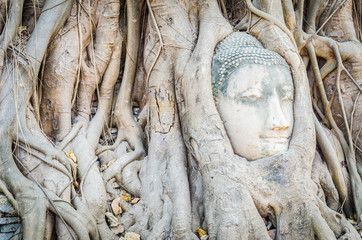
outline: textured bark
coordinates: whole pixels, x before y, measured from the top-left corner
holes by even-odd
[[[361,0],[278,1],[258,0],[112,0],[88,0],[72,1],[50,0],[0,0],[0,189],[20,216],[22,228],[16,231],[26,239],[131,239],[130,235],[144,239],[203,239],[201,228],[211,239],[360,239],[357,230],[361,228],[362,195],[361,96],[362,51],[361,38]],[[246,31],[260,41],[265,48],[282,56],[289,65],[294,84],[294,126],[288,150],[281,154],[251,161],[235,154],[214,101],[212,85],[212,62],[216,45],[237,29]]]

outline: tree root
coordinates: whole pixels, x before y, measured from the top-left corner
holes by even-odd
[[[320,146],[327,163],[330,172],[337,189],[338,189],[339,195],[342,201],[346,200],[345,204],[343,205],[348,217],[352,215],[352,209],[347,194],[348,194],[346,185],[341,168],[340,162],[331,144],[318,120],[314,117],[318,142]]]
[[[354,150],[353,147],[353,143],[351,140],[351,135],[349,130],[345,112],[343,104],[343,99],[341,99],[340,86],[339,86],[341,66],[341,60],[339,52],[335,43],[331,43],[333,51],[336,57],[338,70],[337,71],[337,77],[336,86],[341,106],[343,113],[345,124],[348,132],[349,146],[345,139],[342,132],[336,123],[333,117],[330,107],[330,102],[328,101],[319,69],[315,52],[313,47],[310,43],[307,46],[308,51],[311,58],[313,68],[317,84],[319,88],[322,101],[324,107],[326,112],[326,116],[334,131],[335,131],[343,149],[351,176],[352,190],[355,208],[357,212],[359,222],[361,218],[360,209],[361,202],[357,196],[361,196],[362,187],[362,183],[359,175],[357,169]]]
[[[106,192],[104,184],[100,173],[97,166],[94,164],[96,156],[94,154],[94,150],[88,142],[86,137],[86,133],[85,129],[81,129],[80,134],[72,141],[71,146],[75,155],[76,155],[78,162],[80,176],[82,177],[82,197],[87,206],[88,210],[97,221],[97,227],[101,238],[108,239],[115,239],[115,236],[107,226],[105,220],[105,216],[107,205],[106,196]]]
[[[49,146],[49,143],[42,140],[34,136],[30,131],[26,123],[25,110],[20,112],[20,120],[19,122],[22,130],[22,134],[17,134],[15,131],[14,135],[19,139],[19,141],[44,154],[45,156],[45,160],[47,163],[52,165],[49,160],[54,158],[58,160],[62,165],[64,165],[67,170],[66,176],[70,177],[70,181],[72,178],[70,174],[72,172],[71,168],[70,159],[67,158],[64,153],[51,146]]]
[[[49,192],[46,194],[48,194],[53,202],[54,202],[54,206],[51,206],[50,210],[56,214],[62,217],[72,228],[77,235],[79,239],[99,239],[96,225],[94,219],[90,217],[90,215],[85,213],[89,210],[81,208],[79,203],[74,205],[80,207],[79,211],[74,210],[69,203],[65,202],[61,199]]]
[[[61,151],[63,151],[66,146],[74,139],[79,132],[80,130],[84,125],[84,123],[80,121],[75,124],[74,125],[69,133],[64,137],[62,141],[57,144],[57,148]]]
[[[288,28],[275,17],[269,14],[258,9],[252,4],[251,0],[246,0],[247,5],[251,12],[260,17],[265,19],[278,27],[286,34],[287,34],[290,40],[293,44],[296,48],[297,46],[297,45],[294,39],[293,35]]]
[[[359,239],[360,237],[354,228],[342,215],[335,212],[330,209],[318,199],[316,199],[318,203],[319,207],[319,211],[320,211],[322,216],[328,224],[329,228],[332,229],[337,239]],[[322,238],[320,239],[323,239],[323,235]]]
[[[126,166],[124,167],[123,171],[119,174],[116,175],[117,182],[121,185],[123,189],[135,196],[139,197],[141,192],[141,183],[139,178],[138,175],[142,165],[145,160],[145,159],[141,161],[134,161]]]
[[[5,27],[0,36],[0,76],[2,75],[2,71],[4,66],[5,59],[8,47],[12,42],[16,35],[21,22],[23,9],[24,1],[25,0],[16,0],[10,2],[10,6],[8,15],[11,18],[7,20],[5,24]]]
[[[113,163],[103,172],[103,178],[105,181],[109,181],[111,178],[115,177],[118,173],[122,173],[124,167],[136,160],[141,158],[143,156],[144,152],[139,150],[136,150],[125,154],[121,156]]]
[[[0,191],[6,196],[8,200],[12,205],[14,208],[15,212],[19,212],[19,209],[18,204],[14,197],[11,193],[7,188],[4,182],[0,180]]]
[[[138,54],[140,38],[140,22],[141,18],[139,10],[139,1],[132,0],[127,2],[127,24],[128,28],[127,33],[127,53],[121,87],[117,97],[115,109],[115,117],[118,131],[124,130],[128,141],[135,151],[145,151],[142,142],[142,131],[140,127],[136,122],[133,116],[131,100],[131,91],[134,83],[136,71],[136,66]]]
[[[84,182],[87,176],[90,169],[93,165],[98,159],[98,157],[94,158],[94,160],[92,162],[91,161],[83,175],[81,180],[80,187],[81,193],[83,193],[83,190]]]
[[[339,197],[338,192],[333,182],[332,178],[325,162],[323,162],[318,152],[317,151],[313,162],[312,177],[311,175],[312,179],[316,184],[318,188],[317,193],[316,195],[324,202],[326,202],[327,206],[335,211],[337,211],[339,206]],[[344,204],[344,200],[347,198],[343,198],[342,200],[341,198],[341,204]]]
[[[108,66],[103,77],[102,83],[100,91],[99,102],[97,111],[94,117],[90,122],[87,131],[87,138],[90,144],[96,149],[103,127],[107,124],[113,98],[112,99],[113,91],[114,87],[118,78],[121,60],[122,48],[122,37],[120,32],[118,30],[114,43],[114,47],[112,55]]]
[[[319,28],[316,32],[313,33],[311,37],[310,37],[304,42],[300,45],[298,47],[299,52],[301,52],[302,49],[309,44],[313,37],[317,35],[324,27],[328,22],[341,7],[346,1],[347,0],[343,0],[338,7],[334,10],[332,14],[328,16],[328,17],[324,22]]]

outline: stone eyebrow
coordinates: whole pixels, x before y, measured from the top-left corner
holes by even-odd
[[[258,88],[260,87],[253,86],[245,90],[240,93],[240,94],[244,95],[242,94],[257,95],[262,95],[262,89]]]

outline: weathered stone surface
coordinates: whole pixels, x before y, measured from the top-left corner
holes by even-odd
[[[13,224],[1,225],[0,228],[0,232],[3,233],[8,233],[15,232],[20,226],[20,224],[19,223],[15,223]]]
[[[254,160],[287,152],[294,122],[293,113],[294,88],[292,77],[288,65],[284,59],[276,53],[263,48],[260,42],[255,38],[245,33],[235,32],[228,37],[219,44],[214,56],[213,73],[213,83],[214,95],[217,107],[232,145],[235,153],[249,160]]]
[[[10,224],[11,223],[15,223],[19,222],[19,218],[17,217],[1,217],[0,220],[0,225]]]
[[[17,215],[13,207],[6,197],[4,195],[0,194],[0,210],[1,216],[5,216],[3,215],[10,216],[15,216]]]
[[[0,240],[9,240],[14,234],[15,233],[0,233]]]

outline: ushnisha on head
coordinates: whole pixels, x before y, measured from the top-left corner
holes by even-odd
[[[213,89],[217,107],[224,124],[235,153],[250,160],[253,160],[278,154],[285,152],[288,148],[293,126],[293,101],[294,89],[293,82],[288,65],[284,59],[277,53],[264,49],[261,43],[255,38],[245,33],[235,32],[222,41],[217,47],[214,57],[213,67],[212,71],[213,75]]]
[[[259,41],[254,37],[242,32],[234,32],[218,44],[214,57],[213,66],[213,84],[214,96],[218,95],[219,90],[223,90],[227,87],[228,81],[225,81],[239,66],[247,64],[256,64],[268,66],[275,65],[285,66],[289,72],[289,67],[285,60],[278,54],[274,52],[265,49]]]

